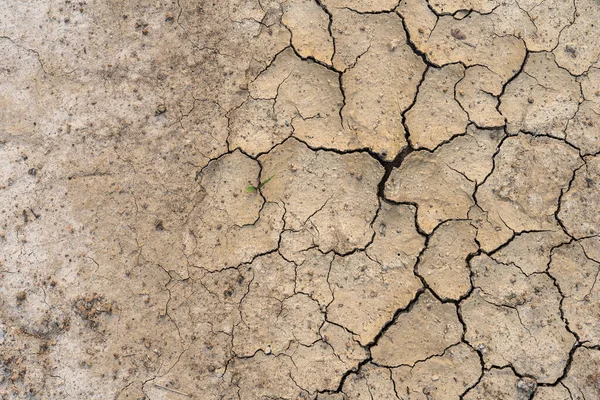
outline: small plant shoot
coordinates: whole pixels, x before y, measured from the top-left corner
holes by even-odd
[[[272,175],[267,179],[256,186],[251,185],[247,187],[246,186],[246,191],[250,193],[255,193],[257,192],[272,179],[275,175]]]

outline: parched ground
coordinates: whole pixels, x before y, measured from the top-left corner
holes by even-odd
[[[600,169],[600,0],[104,0],[4,0],[0,6],[0,399],[210,399],[600,400]]]

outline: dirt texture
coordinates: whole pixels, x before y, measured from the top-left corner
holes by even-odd
[[[0,399],[227,400],[600,400],[600,0],[330,0],[130,1],[6,0],[0,8],[0,386]]]

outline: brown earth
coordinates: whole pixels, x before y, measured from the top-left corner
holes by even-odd
[[[0,10],[0,399],[213,399],[600,400],[600,180],[600,2],[596,0],[369,0],[93,1],[6,0]]]

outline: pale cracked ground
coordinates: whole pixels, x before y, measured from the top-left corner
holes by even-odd
[[[0,12],[0,399],[213,399],[600,400],[600,222],[600,0],[590,0],[212,0],[130,0],[126,1],[4,0]],[[245,190],[273,177],[257,194]]]

